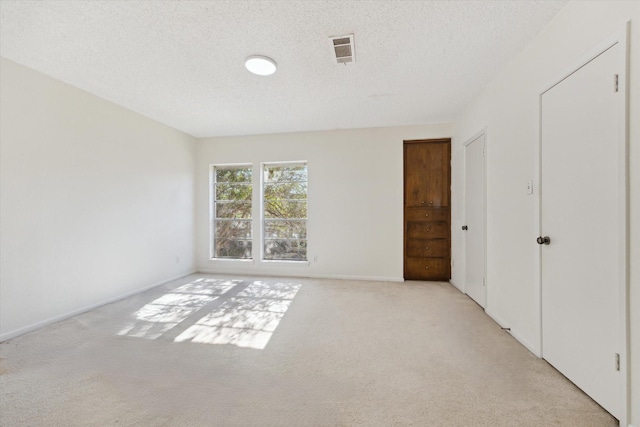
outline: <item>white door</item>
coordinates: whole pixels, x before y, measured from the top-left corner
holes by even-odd
[[[621,236],[620,206],[624,206],[619,157],[622,150],[619,132],[624,116],[618,106],[622,92],[615,92],[615,74],[622,75],[624,60],[622,46],[616,44],[543,94],[541,98],[541,234],[550,238],[550,244],[541,244],[542,326],[542,350],[544,358],[619,420],[622,413],[622,378],[616,367],[616,354],[622,350],[620,294],[622,276],[619,261],[625,256]]]
[[[486,308],[485,275],[485,164],[484,160],[485,140],[484,133],[465,146],[465,266],[465,292],[481,306]]]

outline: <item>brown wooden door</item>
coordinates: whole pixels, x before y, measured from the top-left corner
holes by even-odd
[[[405,279],[428,280],[450,280],[450,228],[450,139],[439,139],[437,140],[405,141],[404,148],[404,275]]]
[[[449,207],[450,147],[450,140],[437,140],[432,142],[414,143],[405,143],[405,207]]]

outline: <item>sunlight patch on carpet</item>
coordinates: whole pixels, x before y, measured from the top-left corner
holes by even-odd
[[[131,315],[133,320],[120,329],[116,335],[149,339],[157,339],[167,335],[166,339],[171,339],[177,343],[189,342],[211,344],[226,344],[255,349],[264,349],[271,338],[301,287],[301,284],[275,282],[214,279],[201,278],[180,286],[146,304]],[[175,332],[167,333],[176,328]]]
[[[271,283],[256,281],[237,294],[238,298],[231,298],[200,319],[176,338],[174,342],[182,342],[186,341],[213,344],[228,344],[257,349],[264,349],[300,288],[301,284]]]

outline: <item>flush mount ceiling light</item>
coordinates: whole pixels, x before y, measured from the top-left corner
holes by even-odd
[[[245,66],[247,70],[254,74],[262,76],[266,76],[275,73],[276,69],[276,62],[270,58],[263,56],[257,55],[253,55],[248,57],[245,61]]]

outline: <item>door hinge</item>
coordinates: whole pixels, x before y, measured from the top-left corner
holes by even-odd
[[[620,354],[616,353],[615,354],[615,369],[616,371],[620,371]]]
[[[483,286],[485,286],[485,279],[483,276]]]
[[[619,88],[619,82],[618,84],[619,79],[619,75],[617,74],[615,74],[614,77],[614,92],[618,92]]]
[[[483,159],[485,156],[485,150],[487,149],[483,148],[482,155],[483,153]]]

